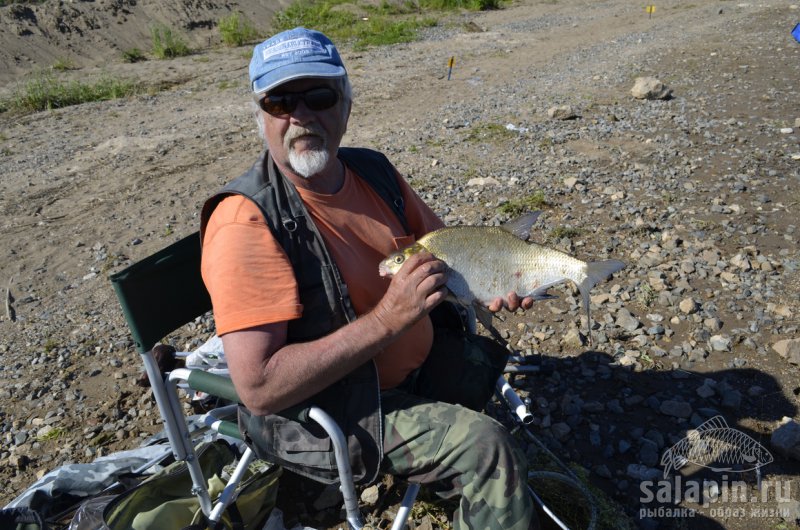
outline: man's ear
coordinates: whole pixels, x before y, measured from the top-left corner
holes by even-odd
[[[348,101],[344,110],[344,129],[343,136],[347,131],[347,126],[349,121],[349,117],[351,112],[352,106],[352,101]]]

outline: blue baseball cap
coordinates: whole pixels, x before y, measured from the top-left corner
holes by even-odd
[[[255,46],[249,68],[249,73],[253,92],[257,94],[265,92],[289,81],[305,78],[338,78],[346,76],[346,70],[335,46],[325,35],[317,31],[298,27],[280,33]]]

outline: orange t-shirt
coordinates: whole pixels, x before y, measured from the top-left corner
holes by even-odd
[[[302,312],[296,280],[288,257],[273,236],[258,206],[244,197],[236,195],[223,199],[214,211],[205,229],[203,245],[202,276],[211,296],[218,335],[262,325],[299,318]],[[378,276],[378,264],[387,255],[412,243],[427,232],[442,227],[443,223],[422,201],[402,178],[398,178],[405,204],[406,216],[412,235],[407,236],[397,217],[383,199],[364,181],[347,168],[343,187],[336,194],[326,195],[299,188],[299,193],[345,281],[356,314],[361,315],[372,309],[387,291],[389,280]],[[433,333],[430,318],[421,320],[375,357],[381,388],[393,388],[426,359],[432,343]]]

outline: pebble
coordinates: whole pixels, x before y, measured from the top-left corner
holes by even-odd
[[[784,339],[779,341],[778,341],[772,345],[772,349],[778,353],[783,358],[795,365],[800,365],[800,339]]]
[[[800,423],[791,418],[784,417],[781,422],[780,426],[772,433],[770,440],[771,447],[785,457],[800,461]]]
[[[732,341],[730,337],[723,335],[712,335],[709,340],[709,345],[713,351],[718,352],[727,352],[731,351],[732,345]]]
[[[681,418],[689,418],[692,413],[692,408],[690,404],[681,401],[665,400],[660,404],[659,409],[660,412],[665,415]]]

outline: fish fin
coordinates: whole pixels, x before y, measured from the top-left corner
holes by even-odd
[[[614,273],[625,267],[623,262],[616,260],[606,260],[602,261],[592,262],[586,265],[586,278],[577,286],[582,296],[587,318],[588,338],[590,346],[592,345],[590,307],[590,291],[596,284],[606,279]]]
[[[670,470],[672,469],[672,449],[667,449],[662,456],[660,464],[664,466],[663,478],[666,479],[668,478]]]
[[[493,327],[492,321],[493,317],[501,318],[499,316],[494,314],[486,307],[479,303],[472,304],[473,305],[477,319],[488,331]]]
[[[716,429],[730,429],[726,421],[723,416],[717,415],[707,420],[697,427],[694,431],[701,432]]]
[[[535,212],[530,212],[515,219],[509,221],[501,226],[501,228],[509,232],[519,238],[525,241],[529,238],[531,226],[537,221],[542,212],[540,211],[533,211]]]
[[[547,292],[536,292],[536,291],[527,296],[531,297],[535,301],[549,300],[558,298],[558,296],[551,294]]]

